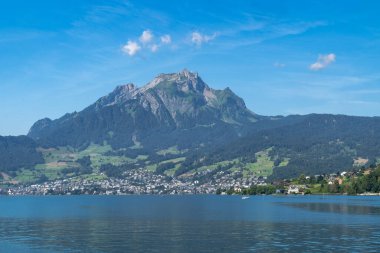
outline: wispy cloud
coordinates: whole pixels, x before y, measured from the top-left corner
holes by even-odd
[[[162,43],[165,44],[170,44],[172,40],[170,35],[166,34],[166,35],[161,36],[161,38],[160,38]]]
[[[258,44],[275,39],[281,38],[289,36],[293,36],[302,34],[310,30],[318,27],[327,25],[327,23],[322,21],[306,22],[289,22],[281,20],[277,20],[269,17],[263,17],[259,20],[255,20],[250,17],[248,21],[240,23],[232,23],[231,26],[225,29],[220,29],[218,35],[224,38],[220,44],[225,48],[230,49]],[[242,36],[244,34],[243,39],[236,40],[236,37]]]
[[[217,33],[213,33],[212,35],[206,35],[202,34],[199,32],[193,32],[191,35],[191,42],[198,46],[200,46],[204,43],[207,43],[215,39],[217,35]]]
[[[322,21],[315,21],[313,22],[302,22],[292,23],[282,22],[269,24],[268,30],[272,33],[276,35],[281,37],[283,36],[296,35],[304,33],[311,29],[318,27],[327,25],[327,23]]]
[[[156,52],[158,50],[159,46],[156,44],[154,44],[150,46],[150,48],[152,52]]]
[[[325,55],[319,55],[319,56],[316,62],[310,65],[310,70],[317,71],[322,69],[325,68],[336,60],[336,55],[332,53]]]
[[[280,62],[276,62],[272,65],[276,68],[284,68],[286,65],[283,63]]]
[[[286,113],[333,112],[338,113],[363,115],[363,106],[368,106],[367,110],[371,111],[370,106],[380,106],[377,97],[380,91],[377,85],[380,76],[366,76],[320,75],[310,80],[310,74],[305,73],[299,74],[291,73],[293,74],[285,73],[265,89],[276,99],[287,101],[303,101],[305,106],[300,107],[296,104],[298,108]],[[287,78],[291,84],[284,86],[282,81]],[[312,105],[314,107],[308,107]],[[331,108],[334,108],[334,112]]]

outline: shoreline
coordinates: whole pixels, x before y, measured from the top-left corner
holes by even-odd
[[[353,195],[347,194],[337,194],[333,193],[319,194],[256,194],[252,195],[236,194],[221,194],[199,193],[189,193],[167,194],[148,194],[150,193],[135,194],[130,194],[0,194],[0,197],[23,197],[34,196],[38,197],[63,196],[157,196],[161,197],[168,196],[224,196],[247,197],[249,198],[258,196],[263,197],[263,196],[286,197],[298,197],[315,196],[319,196],[323,197],[328,196],[348,196],[352,197],[367,196],[380,196],[380,193],[365,193]]]

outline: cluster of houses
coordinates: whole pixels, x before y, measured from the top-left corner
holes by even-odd
[[[267,185],[266,181],[266,177],[259,177],[252,175],[248,177],[244,177],[235,173],[228,173],[224,171],[220,171],[211,175],[207,180],[197,179],[191,177],[178,178],[155,174],[142,169],[128,170],[123,178],[109,178],[101,180],[94,180],[82,178],[73,178],[44,182],[46,183],[27,185],[16,185],[11,187],[0,189],[0,194],[13,195],[35,195],[58,194],[66,195],[75,194],[104,194],[108,195],[137,194],[215,194],[220,189],[232,189],[236,193],[242,192],[243,189],[247,189],[254,185],[263,186]],[[330,185],[335,184],[342,185],[344,178],[357,177],[357,172],[343,172],[326,175],[321,175],[307,176],[297,180],[283,180],[274,182],[273,185],[277,188],[276,194],[306,194],[311,192],[308,186],[317,183],[324,182]],[[204,171],[199,176],[204,176],[212,171]],[[368,174],[370,170],[366,170],[361,173]]]
[[[153,173],[140,169],[126,171],[123,178],[109,178],[100,180],[96,179],[80,178],[81,177],[56,180],[37,184],[25,185],[15,185],[6,188],[0,189],[0,194],[11,195],[73,195],[80,194],[103,195],[145,194],[215,194],[219,188],[231,188],[240,189],[247,188],[254,184],[264,183],[264,178],[254,177],[254,176],[246,178],[238,177],[232,173],[217,172],[210,180],[201,181],[201,179],[197,180],[190,178],[180,178],[170,177]]]
[[[319,183],[323,181],[330,185],[336,184],[341,185],[343,184],[344,178],[348,178],[357,176],[357,172],[349,172],[343,171],[345,172],[340,172],[329,174],[318,175],[310,176],[305,176],[305,181],[301,183],[299,182],[296,184],[292,181],[287,180],[279,182],[276,182],[278,186],[279,184],[283,185],[285,190],[281,190],[281,193],[290,194],[305,194],[310,193],[308,185],[311,184],[315,183]],[[365,170],[364,173],[369,173],[370,170]]]

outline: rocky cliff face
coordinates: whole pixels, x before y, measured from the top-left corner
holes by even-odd
[[[116,147],[127,147],[142,142],[145,146],[158,147],[165,145],[194,145],[221,142],[223,137],[239,135],[252,123],[261,118],[247,109],[242,99],[236,95],[228,88],[221,90],[212,89],[195,73],[184,70],[182,72],[170,74],[161,74],[139,89],[133,84],[120,85],[112,92],[106,96],[101,98],[92,105],[80,112],[68,114],[56,120],[44,119],[37,122],[33,125],[28,135],[45,146],[63,146],[68,145],[76,147],[87,146],[90,142],[99,143],[106,141]]]

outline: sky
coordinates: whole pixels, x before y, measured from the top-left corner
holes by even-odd
[[[191,0],[132,1],[116,0],[63,0],[14,0],[0,2],[0,135],[25,135],[34,122],[45,117],[56,119],[67,113],[81,110],[113,90],[116,86],[132,82],[140,88],[160,73],[175,73],[185,68],[197,72],[209,86],[218,89],[229,87],[244,100],[249,110],[262,115],[279,115],[321,113],[345,114],[363,116],[380,116],[380,14],[380,1],[371,0],[314,0],[264,1],[242,0]]]

